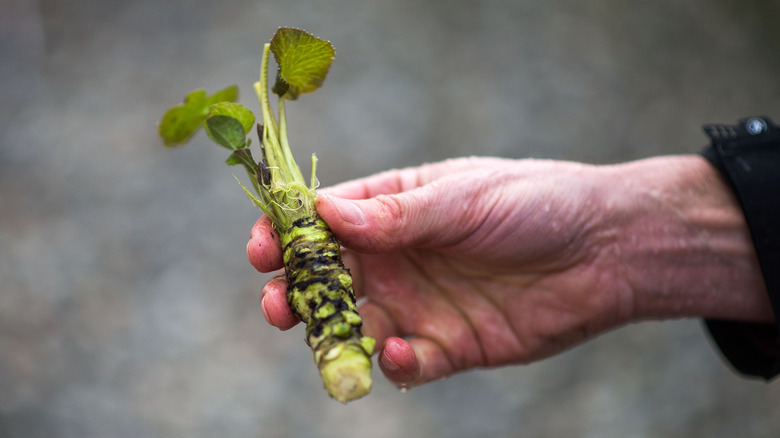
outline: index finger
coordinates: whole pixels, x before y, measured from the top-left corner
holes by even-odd
[[[386,171],[366,177],[348,181],[332,186],[318,190],[318,194],[327,194],[346,199],[365,199],[374,197],[383,194],[393,194],[408,190],[419,186],[415,170],[411,168],[409,169],[395,169]]]
[[[321,189],[317,192],[325,193],[342,198],[355,200],[372,198],[379,195],[388,195],[400,193],[420,187],[445,176],[454,174],[464,171],[474,171],[478,169],[495,166],[500,162],[505,162],[507,159],[467,157],[451,159],[433,163],[424,164],[420,166],[389,170],[369,176],[348,181]]]

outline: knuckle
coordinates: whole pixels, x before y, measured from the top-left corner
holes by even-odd
[[[409,208],[400,200],[398,196],[383,195],[379,195],[375,198],[379,205],[379,216],[383,221],[402,222]]]

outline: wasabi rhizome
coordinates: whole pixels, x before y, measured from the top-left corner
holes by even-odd
[[[255,193],[239,182],[252,202],[270,218],[280,238],[286,275],[288,280],[287,299],[293,311],[306,325],[306,340],[311,348],[324,385],[331,397],[342,402],[348,402],[368,394],[371,388],[371,356],[376,341],[361,334],[362,320],[358,313],[351,275],[342,262],[339,244],[325,223],[315,211],[316,157],[312,156],[311,178],[308,186],[292,155],[288,141],[285,103],[319,88],[325,79],[336,52],[332,45],[299,29],[279,28],[270,42],[263,46],[259,81],[254,84],[262,112],[262,124],[256,124],[262,158],[256,162],[250,149],[251,140],[247,136],[255,125],[255,117],[251,110],[237,103],[239,89],[234,85],[209,95],[202,88],[188,93],[183,103],[169,109],[161,119],[158,130],[166,146],[184,145],[202,126],[215,143],[231,151],[227,164],[244,166]],[[271,52],[278,66],[272,93],[277,95],[278,120],[271,108],[268,87],[268,65]]]

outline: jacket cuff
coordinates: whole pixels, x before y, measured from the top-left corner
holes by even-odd
[[[780,374],[780,269],[780,129],[767,117],[753,117],[740,120],[737,125],[705,125],[703,129],[712,142],[702,152],[703,156],[719,170],[734,191],[745,217],[757,255],[775,317],[775,324],[758,324],[734,321],[706,320],[705,325],[721,352],[737,371],[745,375],[760,377],[769,380]]]

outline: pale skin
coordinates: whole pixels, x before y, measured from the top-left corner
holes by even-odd
[[[379,366],[387,378],[399,386],[414,386],[472,368],[527,363],[555,354],[606,331],[638,320],[701,317],[770,323],[774,318],[746,224],[734,196],[715,169],[700,156],[685,155],[654,158],[615,165],[591,165],[559,161],[464,158],[382,173],[321,190],[316,209],[344,246],[344,259],[353,274],[366,334],[377,339]],[[283,266],[278,242],[266,216],[258,219],[246,249],[250,263],[261,272],[277,271]],[[261,290],[261,308],[268,323],[284,331],[300,322],[286,305],[284,276],[275,276]]]

